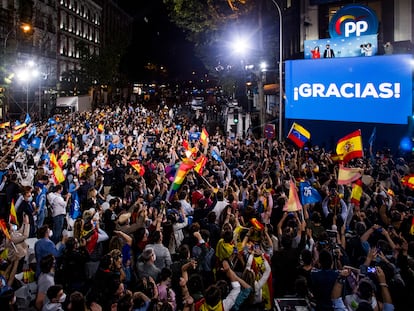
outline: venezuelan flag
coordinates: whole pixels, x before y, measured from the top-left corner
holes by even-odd
[[[180,164],[175,175],[173,182],[171,186],[170,191],[168,196],[168,200],[172,200],[171,199],[178,190],[182,184],[188,172],[195,167],[196,164],[195,161],[190,159],[186,158]]]
[[[363,157],[363,150],[362,141],[361,130],[357,130],[342,138],[338,141],[336,149],[336,153],[341,156],[343,162],[346,163],[352,159],[357,158]]]
[[[300,125],[296,123],[293,123],[287,137],[289,139],[293,142],[301,149],[304,145],[310,138],[311,137],[310,132]]]

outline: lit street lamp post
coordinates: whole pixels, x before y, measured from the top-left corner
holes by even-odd
[[[25,82],[26,82],[26,113],[29,113],[29,86],[30,80],[37,77],[39,73],[37,69],[35,67],[35,63],[32,61],[28,61],[30,62],[27,62],[25,67],[22,68],[17,71],[17,77],[20,81]]]
[[[279,122],[279,141],[282,141],[282,135],[283,107],[283,55],[283,29],[282,12],[280,7],[276,0],[271,0],[272,2],[276,7],[278,11],[279,17]]]

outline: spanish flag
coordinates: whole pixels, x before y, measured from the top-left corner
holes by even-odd
[[[140,176],[143,176],[145,174],[145,170],[144,166],[140,164],[138,160],[132,160],[134,161],[130,161],[129,164],[137,171]]]
[[[283,211],[289,212],[293,212],[298,211],[302,209],[302,206],[299,199],[295,184],[291,179],[290,182],[289,196],[288,200],[283,208]]]
[[[3,129],[10,126],[10,121],[5,122],[0,124],[0,129]]]
[[[104,124],[101,122],[99,122],[98,127],[98,133],[103,133],[104,131]]]
[[[402,185],[403,185],[411,189],[414,189],[414,174],[410,174],[412,175],[407,175],[402,178],[401,181]]]
[[[25,135],[25,128],[21,128],[21,129],[13,133],[12,142],[16,142]]]
[[[257,218],[252,218],[250,221],[253,226],[256,230],[261,231],[264,229],[264,225],[259,221],[258,222]]]
[[[342,161],[345,163],[349,162],[351,159],[363,157],[363,148],[362,143],[361,130],[358,130],[340,139],[337,144],[336,153],[341,156]]]
[[[208,159],[207,158],[203,153],[199,158],[196,159],[196,164],[194,168],[194,171],[200,175],[202,175],[203,171]]]
[[[65,177],[63,171],[58,162],[54,153],[51,153],[50,157],[50,161],[52,168],[53,166],[53,171],[52,176],[56,185],[62,183],[65,179]]]
[[[0,219],[0,229],[8,240],[11,240],[11,237],[6,225],[6,223],[4,219]]]
[[[201,133],[200,136],[200,142],[205,146],[203,147],[207,147],[209,134],[208,133],[206,129],[204,128],[203,128]]]
[[[409,234],[410,232],[410,235],[414,235],[414,216],[412,216],[412,220],[410,230]]]
[[[359,179],[353,184],[353,186],[351,194],[351,204],[352,202],[355,206],[359,206],[360,204],[360,200],[362,196],[363,192],[362,185],[362,181],[363,180]]]
[[[363,169],[359,168],[349,168],[345,167],[341,164],[339,167],[338,178],[338,182],[337,180],[338,185],[344,185],[349,184],[357,180],[362,177],[362,175]]]
[[[74,149],[74,143],[72,141],[72,135],[69,134],[68,137],[67,146],[72,152]]]
[[[10,210],[10,223],[17,224],[15,225],[19,225],[16,212],[15,206],[14,199],[12,199]]]

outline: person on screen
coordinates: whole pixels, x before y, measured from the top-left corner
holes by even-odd
[[[320,59],[321,56],[319,46],[317,46],[312,50],[310,51],[312,56],[312,59]]]
[[[335,56],[335,55],[334,51],[330,48],[330,44],[326,44],[326,46],[323,57],[326,58],[334,58]]]

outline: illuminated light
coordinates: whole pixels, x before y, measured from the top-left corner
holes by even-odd
[[[400,142],[400,149],[403,151],[411,151],[413,148],[413,144],[410,138],[408,137],[403,137]]]

